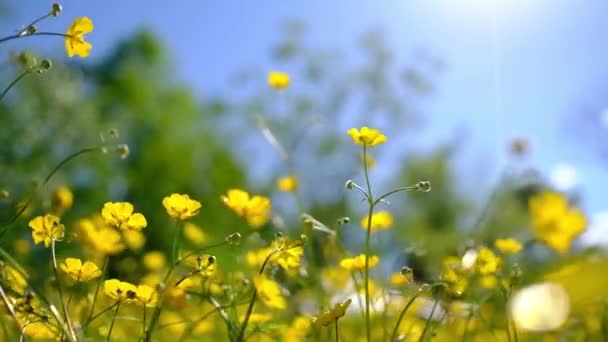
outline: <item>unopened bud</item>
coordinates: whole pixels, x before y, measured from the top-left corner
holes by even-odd
[[[416,187],[417,191],[427,192],[431,191],[431,183],[428,181],[418,181],[420,182],[416,183]]]
[[[117,149],[116,149],[121,159],[125,159],[128,157],[129,153],[129,149],[128,145],[124,144],[121,144],[117,146]]]
[[[352,180],[348,180],[345,184],[346,189],[350,190],[353,189],[354,185],[354,182]]]
[[[337,220],[337,224],[340,225],[344,225],[350,223],[350,218],[348,217],[342,217]]]
[[[35,25],[31,25],[29,26],[28,26],[26,30],[26,34],[29,35],[36,33],[38,30],[36,26]]]
[[[238,244],[241,238],[241,234],[237,232],[233,232],[235,233],[232,233],[226,237],[225,241],[230,244]]]
[[[46,70],[50,70],[52,67],[52,63],[51,61],[47,59],[42,59],[39,65],[42,69]]]
[[[303,234],[301,234],[300,239],[303,244],[304,244],[308,243],[309,239],[307,235]]]
[[[115,128],[111,128],[108,132],[109,137],[112,139],[117,139],[119,138],[119,134],[117,129]]]
[[[10,194],[8,190],[3,189],[1,190],[0,191],[0,199],[6,199],[10,198]]]
[[[54,16],[58,16],[58,15],[62,10],[62,6],[58,3],[54,3],[52,4],[51,15]]]

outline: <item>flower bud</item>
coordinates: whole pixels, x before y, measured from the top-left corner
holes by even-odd
[[[225,241],[230,244],[238,244],[241,238],[241,234],[237,232],[233,232],[235,233],[232,233],[226,237]]]
[[[420,182],[416,183],[416,190],[418,191],[427,192],[431,191],[431,185],[429,181],[418,181]]]
[[[119,134],[117,129],[115,128],[111,128],[108,132],[109,137],[112,139],[117,139],[119,138]]]
[[[344,225],[350,223],[350,218],[348,217],[342,217],[337,220],[337,224],[340,225]]]
[[[6,199],[10,198],[10,194],[8,190],[4,189],[1,189],[0,192],[0,199]]]
[[[54,3],[52,4],[51,15],[56,17],[62,10],[62,6],[58,3]]]
[[[50,70],[52,68],[52,64],[50,60],[46,59],[42,59],[39,65],[42,69],[46,70]]]
[[[26,34],[29,35],[36,33],[38,30],[36,26],[35,25],[31,25],[26,28]]]
[[[354,185],[354,182],[352,180],[348,180],[345,184],[346,189],[350,190],[353,189]]]
[[[129,153],[129,149],[128,145],[124,144],[121,144],[117,146],[117,149],[116,149],[121,159],[125,159],[128,157]]]

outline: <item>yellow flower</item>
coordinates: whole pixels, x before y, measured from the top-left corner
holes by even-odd
[[[104,282],[104,292],[110,297],[117,301],[125,301],[129,303],[136,299],[137,291],[137,287],[130,283],[126,282],[122,282],[117,279],[111,279]]]
[[[97,216],[92,219],[81,219],[76,224],[76,229],[79,239],[95,251],[104,255],[114,255],[123,251],[125,247],[121,240],[121,234],[112,228],[108,227],[100,216]]]
[[[495,273],[500,267],[502,261],[499,257],[495,255],[493,251],[486,247],[483,247],[479,249],[476,260],[476,264],[477,270],[480,274],[485,275],[489,275]]]
[[[523,247],[521,243],[516,240],[511,238],[506,238],[508,239],[498,239],[495,241],[495,245],[502,253],[509,254],[514,254],[520,252]]]
[[[286,177],[282,177],[277,180],[277,187],[280,191],[287,192],[294,192],[298,185],[298,180],[299,179],[294,176],[284,176]]]
[[[355,128],[350,129],[347,133],[353,140],[356,144],[363,145],[371,147],[386,142],[387,137],[380,132],[380,131],[376,129],[372,129],[368,127],[364,126],[360,130]]]
[[[262,275],[259,275],[254,278],[254,283],[257,293],[258,298],[260,299],[263,304],[270,308],[283,309],[286,307],[287,303],[281,292],[279,284],[274,281],[269,279]]]
[[[409,284],[413,279],[413,275],[410,268],[410,273],[399,272],[395,272],[391,274],[390,280],[390,284],[394,286],[403,286]]]
[[[198,225],[188,222],[186,222],[183,227],[183,233],[186,238],[191,242],[196,245],[200,245],[206,242],[208,238],[202,229]]]
[[[498,280],[496,276],[492,275],[485,275],[480,278],[480,285],[484,288],[489,289],[496,288],[498,284]]]
[[[135,296],[136,302],[145,306],[155,306],[158,302],[158,295],[157,291],[153,288],[147,285],[138,285],[135,292]]]
[[[221,197],[222,201],[234,212],[239,216],[246,218],[248,224],[254,228],[259,228],[266,224],[270,217],[271,204],[270,200],[266,197],[256,195],[251,197],[249,193],[242,190],[236,189],[229,189],[227,194]]]
[[[53,194],[52,199],[52,203],[53,207],[60,211],[68,209],[72,207],[73,203],[73,193],[68,187],[62,186],[57,188]]]
[[[537,239],[558,252],[563,253],[568,251],[573,240],[584,231],[587,225],[586,218],[580,210],[570,207],[566,197],[562,194],[550,191],[546,191],[531,198],[529,202],[529,211]]]
[[[27,324],[23,326],[23,334],[33,339],[54,340],[58,339],[59,335],[57,329],[53,325],[48,322],[40,321],[34,321]]]
[[[371,215],[371,226],[370,231],[375,232],[386,229],[390,228],[393,224],[394,220],[392,215],[387,211],[380,211]],[[369,216],[367,216],[361,220],[361,225],[364,230],[368,229],[367,228]]]
[[[154,271],[163,269],[166,265],[166,257],[162,252],[158,251],[153,251],[146,253],[143,257],[142,261],[144,266],[148,269]]]
[[[310,317],[302,315],[295,317],[289,327],[284,330],[282,336],[284,342],[297,342],[306,341],[308,335],[310,331],[312,326],[311,324],[312,322]]]
[[[23,295],[27,286],[27,281],[24,277],[23,274],[13,267],[5,263],[0,269],[0,278],[4,279],[9,286],[11,290],[20,295]]]
[[[40,244],[38,243],[44,242],[45,247],[49,247],[52,241],[63,238],[65,228],[63,224],[61,224],[59,218],[50,214],[43,216],[39,216],[33,219],[29,223],[29,227],[33,229],[32,236],[35,244]]]
[[[277,90],[281,90],[286,88],[288,87],[290,82],[290,78],[288,74],[283,72],[273,71],[272,71],[268,73],[268,85],[273,88]]]
[[[134,208],[132,204],[128,202],[106,202],[101,212],[102,216],[107,224],[115,228],[123,230],[141,230],[147,226],[147,222],[144,216],[140,213],[134,213]]]
[[[345,302],[336,304],[332,309],[324,312],[317,316],[312,319],[312,322],[323,326],[327,326],[345,315],[346,310],[353,300],[347,299]]]
[[[273,317],[271,314],[267,313],[252,313],[249,318],[249,323],[255,324],[256,323],[262,323],[270,321]],[[244,315],[242,315],[239,321],[243,321],[244,319]]]
[[[215,256],[208,255],[198,256],[197,261],[196,268],[203,278],[206,279],[214,275],[217,269],[217,265]]]
[[[190,218],[198,214],[201,207],[201,203],[197,201],[192,199],[186,194],[180,194],[174,193],[169,196],[165,197],[162,202],[163,205],[170,216],[176,219],[185,220]]]
[[[67,274],[73,279],[77,281],[84,282],[94,279],[100,276],[102,272],[96,264],[90,261],[85,261],[84,265],[80,259],[72,258],[66,258],[63,263],[60,264],[60,269]]]
[[[146,239],[145,235],[141,231],[131,230],[122,231],[122,236],[124,241],[128,247],[130,249],[134,251],[139,251],[145,245]]]
[[[365,260],[366,254],[362,254],[352,258],[346,258],[340,261],[340,266],[348,270],[353,271],[363,271],[365,268]],[[379,261],[378,256],[373,255],[369,257],[368,263],[370,269],[376,266]]]
[[[72,23],[68,29],[66,33],[65,45],[67,53],[69,57],[73,57],[74,55],[78,55],[82,58],[87,57],[92,47],[92,45],[84,40],[84,35],[91,32],[94,27],[93,23],[87,16],[75,19]]]

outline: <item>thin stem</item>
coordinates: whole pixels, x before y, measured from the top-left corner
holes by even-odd
[[[16,214],[12,217],[8,223],[2,225],[0,233],[0,242],[2,241],[8,231],[9,226],[13,224],[29,207],[34,198],[43,186],[47,184],[48,182],[58,171],[60,169],[70,161],[75,158],[81,155],[91,152],[96,151],[100,151],[102,147],[91,147],[87,148],[84,148],[68,156],[59,162],[51,171],[46,177],[43,181],[41,185],[37,187],[32,195]]]
[[[25,32],[27,32],[28,28],[33,26],[54,14],[53,13],[52,11],[38,18],[33,21],[23,29],[18,32],[21,34],[22,34]]]
[[[21,330],[20,324],[13,306],[10,302],[2,286],[0,284],[0,296],[1,296],[5,306],[7,308],[15,323],[19,328]],[[8,330],[5,326],[5,330],[8,335]]]
[[[420,295],[422,291],[419,289],[417,293],[408,301],[400,313],[400,314],[391,335],[390,341],[396,341],[399,327],[406,313],[411,306],[414,302]]]
[[[339,334],[338,321],[340,320],[336,319],[335,322],[335,341],[338,342],[339,342]]]
[[[355,290],[359,306],[361,309],[364,307],[363,302],[363,300],[359,291],[360,288],[354,272],[351,272],[351,276],[355,287]],[[361,312],[363,320],[364,318],[365,320],[364,312]]]
[[[363,161],[364,171],[367,188],[369,207],[367,225],[365,244],[365,315],[366,331],[367,341],[370,342],[371,340],[370,306],[369,283],[369,260],[370,248],[371,232],[372,216],[375,204],[371,188],[368,171],[367,162],[367,145],[363,145]]]
[[[61,36],[59,37],[78,39],[78,38],[68,34],[52,32],[36,32],[34,33],[28,34],[24,34],[20,33],[2,38],[0,39],[0,43],[11,40],[16,39],[29,37],[34,36]]]
[[[106,255],[102,269],[101,274],[97,282],[96,288],[90,312],[88,317],[84,324],[86,327],[92,320],[92,319],[98,295],[104,275],[107,269],[109,261],[109,257],[107,256]]]
[[[117,306],[119,302],[117,302],[104,309],[98,313],[93,316],[88,323],[89,323],[100,317],[102,315],[108,311],[112,309],[116,306]]]
[[[424,341],[424,338],[426,334],[430,327],[430,324],[436,309],[439,303],[439,299],[435,299],[434,303],[429,316],[427,319],[421,335],[420,337],[420,341]]]
[[[380,202],[387,197],[391,195],[399,192],[410,191],[414,191],[418,189],[418,187],[414,186],[407,186],[409,187],[398,188],[400,189],[393,190],[381,196],[374,201],[374,205],[378,204]]]
[[[172,252],[172,263],[175,264],[178,258],[177,256],[178,252],[178,246],[181,229],[180,225],[178,220],[175,220],[175,230],[176,230],[174,234]]]
[[[114,312],[111,322],[106,340],[106,341],[110,341],[111,334],[112,332],[116,317],[120,308],[120,301],[118,301],[116,306],[116,310]]]
[[[144,303],[143,307],[142,328],[143,335],[141,336],[145,336],[146,326],[146,306]]]
[[[175,261],[173,265],[174,267],[176,266],[184,260],[192,256],[193,255],[215,248],[220,247],[224,245],[229,244],[226,240],[220,242],[213,245],[207,246],[189,253]]]
[[[76,339],[74,329],[71,322],[71,319],[68,312],[67,307],[65,303],[63,293],[59,276],[58,271],[56,253],[56,240],[52,238],[51,248],[52,262],[52,266],[57,286],[58,293],[62,308],[65,322],[68,326],[69,331],[74,340]]]
[[[28,68],[22,72],[19,76],[8,85],[0,95],[0,101],[3,99],[10,89],[14,86],[23,78],[27,75],[31,73],[33,69],[32,68]]]

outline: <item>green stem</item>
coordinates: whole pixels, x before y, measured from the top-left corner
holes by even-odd
[[[77,39],[77,38],[71,35],[63,34],[64,33],[46,32],[37,32],[29,34],[24,34],[20,32],[20,33],[2,38],[0,39],[0,43],[2,43],[10,40],[29,37],[34,36],[58,36],[66,38],[73,38]]]
[[[356,294],[359,306],[359,308],[363,308],[364,307],[363,302],[363,298],[362,300],[360,292],[360,287],[356,278],[355,273],[351,272],[351,275],[355,289]],[[362,312],[362,318],[365,319],[365,314],[366,313]]]
[[[94,312],[98,295],[101,285],[102,282],[104,278],[104,275],[107,269],[109,261],[109,257],[107,256],[106,255],[102,269],[101,274],[97,282],[96,288],[91,308],[89,315],[87,319],[84,324],[86,327],[92,320],[92,319]]]
[[[52,266],[55,278],[57,285],[57,289],[63,312],[65,322],[68,326],[68,329],[73,340],[76,340],[74,329],[64,299],[63,293],[59,276],[58,271],[56,253],[56,241],[53,237],[51,245]]]
[[[363,157],[364,171],[369,203],[369,207],[367,225],[365,244],[365,315],[366,331],[367,341],[371,342],[371,332],[370,309],[369,280],[369,264],[371,232],[372,216],[375,204],[371,188],[368,171],[367,162],[367,145],[363,145]]]
[[[116,306],[117,306],[119,302],[117,302],[99,312],[92,317],[87,323],[89,323],[100,317],[102,315],[108,311],[112,309]]]
[[[28,68],[22,73],[14,80],[8,85],[0,95],[0,101],[3,99],[10,89],[16,85],[19,81],[27,75],[31,73],[33,69],[32,68]]]
[[[434,303],[429,316],[427,319],[421,335],[420,337],[420,341],[424,341],[425,336],[430,327],[431,320],[432,320],[436,309],[439,303],[439,299],[435,299]]]
[[[117,314],[120,308],[120,301],[118,301],[116,306],[116,310],[114,312],[111,322],[106,340],[106,341],[110,341],[110,339],[113,328]]]
[[[336,319],[335,322],[335,341],[338,342],[339,342],[339,334],[338,321],[340,320]]]
[[[146,326],[146,306],[144,303],[143,310],[142,325],[142,329],[143,335],[141,336],[145,336]]]
[[[414,191],[418,189],[418,187],[414,186],[407,186],[409,187],[398,188],[400,189],[393,190],[381,196],[374,201],[374,205],[375,205],[381,202],[382,200],[391,195],[399,192],[412,191]]]
[[[406,304],[400,313],[400,314],[394,328],[393,329],[390,340],[391,342],[397,340],[397,335],[399,327],[406,313],[411,306],[414,302],[420,295],[421,293],[421,289],[419,289],[418,293],[415,294]]]
[[[175,222],[175,230],[176,230],[174,234],[172,252],[172,263],[175,264],[178,259],[177,255],[178,253],[178,246],[181,230],[180,231],[181,228],[177,219]]]

